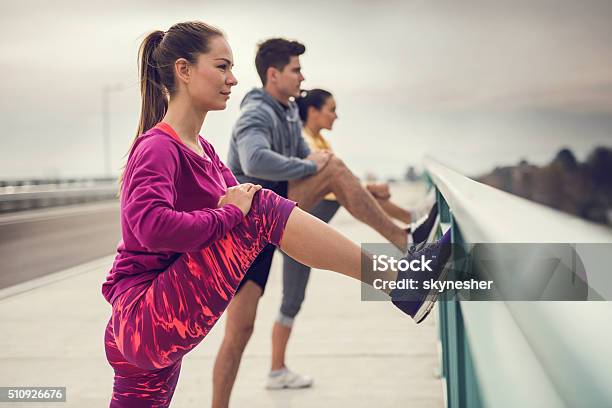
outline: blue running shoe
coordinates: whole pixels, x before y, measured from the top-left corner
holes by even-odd
[[[425,290],[423,282],[440,281],[445,281],[448,269],[447,264],[450,259],[452,254],[449,229],[438,242],[430,244],[419,251],[409,253],[403,259],[409,261],[413,261],[432,260],[428,263],[430,271],[399,271],[396,281],[399,283],[401,281],[408,282],[409,278],[417,282],[417,288],[413,289],[395,289],[390,292],[391,299],[393,304],[405,313],[412,317],[417,324],[421,322],[427,317],[441,293],[437,288],[431,285]]]

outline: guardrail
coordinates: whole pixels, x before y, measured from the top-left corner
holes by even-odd
[[[609,384],[612,373],[612,303],[603,301],[561,302],[488,301],[484,302],[462,301],[460,297],[452,296],[438,303],[441,357],[441,372],[446,384],[446,406],[451,408],[510,407],[612,407],[612,389]],[[531,202],[474,181],[446,167],[433,159],[427,159],[425,164],[428,176],[437,190],[441,222],[452,229],[453,242],[469,248],[470,243],[612,243],[612,229],[594,224]],[[607,288],[597,285],[598,279],[609,276],[609,264],[591,281],[602,294]],[[587,247],[576,247],[578,255]]]
[[[115,199],[117,195],[118,188],[116,179],[71,179],[67,180],[26,180],[0,181],[0,213],[48,207]]]

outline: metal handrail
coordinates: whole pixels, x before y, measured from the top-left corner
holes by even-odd
[[[4,186],[0,188],[0,213],[10,212],[79,203],[113,199],[117,197],[118,188],[117,181],[113,179],[98,180],[94,179],[87,180],[24,180],[16,182],[3,182]]]
[[[14,201],[51,198],[60,197],[79,197],[100,194],[116,194],[117,190],[117,185],[109,185],[105,186],[85,187],[60,188],[56,189],[41,188],[33,189],[29,191],[0,192],[0,202],[9,201]]]
[[[428,173],[452,210],[454,218],[461,223],[461,230],[464,237],[468,242],[486,242],[515,243],[519,242],[542,243],[612,243],[612,228],[595,224],[480,183],[469,178],[445,166],[432,158],[427,158],[424,163]]]
[[[612,302],[468,302],[454,300],[440,303],[440,324],[445,378],[447,383],[447,406],[452,407],[535,407],[612,406],[612,390],[607,386],[612,373],[612,355],[608,346],[612,341],[612,325],[608,324],[612,311]],[[425,162],[427,173],[440,194],[440,207],[449,209],[452,224],[465,243],[497,242],[502,243],[612,243],[612,229],[591,223],[540,205],[474,181],[428,157]]]

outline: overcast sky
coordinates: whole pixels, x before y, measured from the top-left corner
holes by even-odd
[[[4,98],[0,99],[1,126],[0,177],[87,176],[103,173],[101,96],[103,85],[121,84],[125,89],[111,94],[112,168],[118,172],[137,125],[139,104],[136,62],[137,46],[148,31],[167,28],[178,21],[200,19],[223,28],[233,49],[239,85],[234,90],[226,111],[210,113],[201,134],[212,142],[224,160],[232,126],[237,117],[240,100],[249,89],[259,85],[253,62],[257,42],[275,35],[301,40],[308,48],[301,61],[306,79],[303,88],[320,87],[330,90],[336,98],[340,118],[329,137],[335,150],[360,176],[369,170],[383,176],[401,175],[408,164],[419,164],[427,153],[464,172],[474,174],[498,164],[512,164],[522,158],[541,163],[549,160],[561,146],[569,146],[582,157],[596,145],[612,145],[612,1],[399,1],[303,2],[171,1],[128,2],[26,1],[1,2],[0,8],[0,77]]]

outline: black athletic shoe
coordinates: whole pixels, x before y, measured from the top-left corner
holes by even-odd
[[[410,228],[406,230],[410,235],[412,241],[408,249],[408,253],[418,252],[424,248],[427,244],[432,242],[435,235],[436,229],[439,223],[437,204],[434,204],[428,216],[424,222],[417,226],[414,233],[410,232]]]
[[[408,279],[413,279],[418,284],[416,289],[393,289],[390,294],[393,304],[405,313],[412,317],[417,324],[423,321],[429,314],[440,294],[439,290],[431,285],[432,281],[442,281],[446,279],[447,271],[447,264],[451,257],[450,230],[437,242],[429,244],[424,248],[419,251],[409,253],[403,259],[409,261],[426,259],[432,261],[429,263],[430,271],[399,271],[397,279],[398,284],[401,281],[408,282]],[[429,283],[429,288],[424,289],[424,282]]]
[[[438,216],[438,207],[437,202],[431,209],[425,221],[416,227],[412,233],[413,243],[418,244],[427,241],[430,236],[432,231],[439,221]]]

